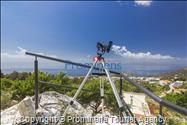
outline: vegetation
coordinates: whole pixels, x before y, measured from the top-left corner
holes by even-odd
[[[150,91],[159,96],[162,92],[167,91],[169,90],[169,86],[167,85],[168,86],[163,86],[156,84],[150,84],[147,82],[143,82],[140,84]]]
[[[172,72],[161,74],[160,75],[161,79],[168,80],[176,80],[183,81],[187,81],[187,68],[185,68],[183,69],[177,70]]]
[[[173,93],[169,94],[162,98],[164,98],[164,99],[174,103],[185,108],[187,108],[187,91],[179,93]]]
[[[187,89],[187,82],[183,84],[180,88]]]
[[[28,95],[33,96],[34,94],[34,73],[29,73],[25,72],[19,73],[14,71],[10,74],[4,75],[1,72],[1,109],[4,109],[12,105],[17,101],[18,102],[24,98]],[[45,84],[46,85],[40,84],[39,87],[39,92],[41,93],[45,91],[56,91],[60,93],[72,96],[74,95],[77,89],[76,89],[80,84],[83,79],[82,77],[76,77],[72,78],[68,77],[65,73],[61,72],[57,73],[58,74],[53,74],[41,72],[39,70],[39,80],[40,80],[52,83],[58,85],[63,85],[70,86],[69,88],[65,87],[58,87]],[[98,78],[91,77],[88,81],[83,88],[86,91],[81,91],[80,95],[78,97],[78,101],[85,106],[90,106],[94,109],[94,113],[97,113],[101,111],[98,108],[101,102],[100,93],[100,79]],[[108,80],[103,80],[104,85],[105,89],[105,103],[107,107],[111,112],[115,114],[118,113],[118,108],[117,103],[113,94],[110,84],[108,84]],[[163,99],[170,101],[174,103],[183,107],[187,108],[187,91],[180,93],[171,94],[167,94]],[[157,95],[161,94],[164,91],[168,91],[170,87],[166,86],[162,86],[153,84],[149,84],[145,82],[140,84],[144,86],[144,87],[153,92]],[[123,86],[123,90],[129,92],[141,92],[141,91],[131,84],[126,81],[122,81],[124,82]],[[170,125],[172,125],[176,123],[173,119],[170,119],[168,123]],[[115,83],[118,90],[119,90],[119,80],[115,80]],[[149,106],[153,107],[157,107],[153,103],[149,103]],[[182,88],[187,88],[187,83],[185,83]]]
[[[34,73],[25,73],[27,72],[19,73],[14,71],[10,74],[5,75],[1,74],[1,109],[3,109],[8,107],[12,105],[12,101],[15,100],[19,101],[29,95],[29,96],[33,96],[34,94]],[[39,86],[39,92],[41,93],[45,91],[56,91],[66,95],[73,96],[75,93],[79,85],[83,79],[82,77],[78,77],[72,78],[68,77],[65,73],[61,72],[57,74],[52,74],[41,72],[39,72],[39,80],[49,82],[58,85],[65,85],[70,87],[59,87],[53,86],[46,84],[45,85],[41,84]],[[83,89],[88,91],[81,91],[80,96],[79,94],[78,100],[81,103],[85,105],[89,105],[95,109],[95,113],[99,112],[97,109],[100,104],[101,99],[100,97],[100,93],[99,89],[100,89],[99,79],[94,78],[90,78],[83,88]],[[106,105],[112,108],[111,109],[111,110],[116,109],[117,107],[114,96],[112,94],[112,90],[108,83],[104,79],[105,88],[105,92],[111,94],[105,94],[106,101]]]
[[[19,73],[15,71],[10,74],[5,75],[1,74],[1,99],[2,103],[1,108],[7,107],[11,100],[17,100],[19,101],[23,99],[26,95],[30,95],[30,96],[34,95],[34,73],[29,73],[25,72]],[[39,72],[39,79],[43,81],[45,81],[56,84],[57,85],[66,85],[77,88],[83,79],[82,77],[75,77],[70,79],[65,73],[61,72],[54,74]],[[95,103],[97,108],[99,103],[100,105],[100,95],[99,90],[100,88],[99,83],[100,83],[98,78],[90,78],[84,87],[84,89],[91,90],[93,91],[88,92],[81,92],[78,100],[84,104],[86,104],[90,105],[90,102],[94,101]],[[57,91],[64,94],[71,96],[76,92],[76,89],[69,88],[63,87],[55,87],[45,84],[47,85],[41,85],[39,86],[39,90],[40,92],[49,91]],[[186,101],[187,99],[187,92],[184,92],[180,94],[169,94],[165,97],[163,98],[165,99],[179,105],[184,106],[182,107],[187,107]],[[144,86],[144,87],[153,92],[157,95],[164,91],[168,91],[170,87],[166,86],[162,86],[153,84],[149,84],[145,82],[140,84]],[[126,81],[122,81],[124,82],[123,86],[123,90],[129,92],[141,92],[140,90],[131,84]],[[105,94],[107,99],[109,100],[113,99],[112,90],[109,84],[107,84],[107,80],[104,80],[105,90],[106,93],[110,93],[109,95]],[[119,80],[116,80],[116,86],[119,91]],[[187,87],[187,83],[183,84],[183,88]],[[107,104],[111,106],[111,101]],[[114,100],[115,104],[112,104],[113,106],[117,103]]]

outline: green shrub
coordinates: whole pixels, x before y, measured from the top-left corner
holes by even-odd
[[[10,106],[11,102],[11,98],[12,94],[8,92],[2,91],[1,92],[1,109],[3,109]]]

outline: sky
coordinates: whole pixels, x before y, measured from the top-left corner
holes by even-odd
[[[178,67],[178,68],[187,66],[187,22],[186,18],[187,14],[187,2],[183,1],[178,2],[176,1],[164,1],[110,1],[108,2],[104,1],[86,2],[70,1],[72,2],[62,1],[1,1],[1,50],[2,68],[20,68],[33,67],[33,58],[25,55],[25,51],[28,51],[74,61],[83,62],[90,61],[90,58],[96,54],[96,43],[101,42],[106,43],[111,40],[115,44],[112,48],[112,53],[106,54],[106,58],[119,61],[129,69],[136,67],[138,69],[154,69],[171,68]],[[44,67],[51,66],[57,66],[58,64],[41,60],[41,62]]]

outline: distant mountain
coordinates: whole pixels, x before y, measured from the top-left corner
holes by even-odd
[[[163,73],[158,76],[162,78],[160,79],[166,79],[173,80],[171,79],[176,80],[178,80],[187,81],[187,68],[182,68],[184,69],[180,69],[166,73]]]

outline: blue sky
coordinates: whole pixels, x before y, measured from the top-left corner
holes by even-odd
[[[21,65],[25,63],[20,60],[26,57],[19,58],[22,51],[27,50],[33,52],[43,53],[53,55],[62,58],[70,59],[72,60],[83,59],[95,54],[96,50],[96,42],[101,41],[105,42],[112,40],[116,46],[120,47],[124,46],[127,50],[125,53],[115,52],[108,57],[111,57],[122,60],[124,63],[126,59],[131,62],[135,56],[135,63],[137,60],[144,60],[144,56],[149,64],[153,63],[151,59],[159,56],[160,57],[155,59],[159,62],[162,62],[158,64],[163,66],[163,62],[167,63],[172,61],[175,65],[186,66],[187,46],[187,39],[186,30],[187,26],[186,21],[187,4],[185,1],[177,2],[167,2],[152,1],[145,3],[130,1],[119,2],[114,1],[106,2],[66,2],[58,1],[50,2],[52,1],[34,2],[30,1],[20,2],[17,1],[13,2],[7,2],[3,1],[1,5],[1,53],[3,56],[3,67],[16,67],[15,62],[19,63]],[[167,56],[171,58],[165,60],[161,56]],[[178,64],[176,59],[179,59],[181,63]],[[130,57],[127,55],[130,51]],[[151,58],[146,58],[151,55]]]

